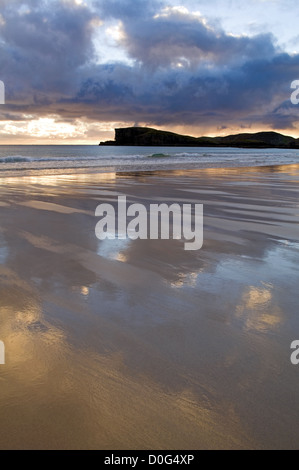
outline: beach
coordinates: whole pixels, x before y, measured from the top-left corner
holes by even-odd
[[[299,281],[299,164],[256,167],[93,173],[50,174],[0,175],[0,311],[0,339],[5,344],[6,364],[0,367],[0,449],[10,449],[296,449],[298,445],[299,423],[299,369],[290,362],[292,341],[299,339],[298,285]],[[95,210],[99,203],[116,204],[118,195],[125,195],[130,203],[154,204],[169,203],[204,204],[204,244],[200,251],[185,251],[181,240],[98,240],[95,235]]]

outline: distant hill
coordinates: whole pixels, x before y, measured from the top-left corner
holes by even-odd
[[[275,132],[261,132],[252,134],[248,133],[227,136],[225,137],[199,137],[199,138],[177,134],[170,132],[143,127],[130,127],[115,129],[115,141],[102,142],[98,145],[109,146],[174,146],[211,147],[228,147],[251,148],[282,148],[286,149],[295,148],[299,148],[299,140],[292,137],[283,135]]]

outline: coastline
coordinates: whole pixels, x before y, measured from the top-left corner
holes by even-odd
[[[298,21],[295,2],[276,0],[188,2],[131,0],[95,0],[15,1],[0,0],[0,30],[2,69],[0,83],[0,450],[98,450],[103,465],[200,465],[200,450],[298,450],[299,429],[299,76]]]
[[[284,150],[276,149],[260,150],[229,148],[225,149],[221,148],[214,149],[206,148],[185,148],[161,147],[156,149],[154,154],[152,147],[118,147],[113,149],[110,147],[86,146],[83,150],[82,146],[2,146],[0,150],[0,176],[8,176],[13,172],[26,175],[42,172],[46,174],[67,173],[82,173],[136,171],[175,170],[209,168],[252,167],[292,164],[299,164],[299,150]]]
[[[298,167],[299,163],[278,163],[274,164],[268,163],[262,163],[253,165],[249,165],[245,163],[240,163],[239,165],[207,164],[206,165],[197,163],[174,164],[165,163],[157,164],[156,161],[154,165],[135,165],[105,166],[96,165],[92,166],[74,166],[59,168],[48,167],[27,169],[22,168],[0,169],[0,178],[15,177],[27,177],[34,176],[39,177],[55,175],[65,176],[72,175],[91,175],[115,173],[123,174],[130,173],[142,173],[169,172],[169,176],[173,172],[179,171],[184,172],[196,171],[223,170],[232,171],[241,169],[249,171],[253,171],[265,168],[277,168],[278,172]]]

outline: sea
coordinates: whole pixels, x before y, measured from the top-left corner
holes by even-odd
[[[26,174],[34,172],[52,173],[77,172],[79,168],[82,172],[113,171],[147,171],[163,169],[218,168],[228,167],[265,166],[295,164],[299,164],[299,149],[259,149],[176,147],[126,147],[120,146],[110,147],[91,145],[33,145],[11,146],[1,145],[0,150],[0,177],[16,171]]]

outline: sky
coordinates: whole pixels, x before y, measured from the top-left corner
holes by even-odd
[[[297,0],[151,0],[0,0],[0,79],[5,85],[5,104],[0,105],[0,144],[97,144],[101,141],[114,139],[114,127],[147,126],[196,136],[229,134],[272,130],[299,137],[299,107],[291,103],[291,83],[299,78],[299,5]]]

